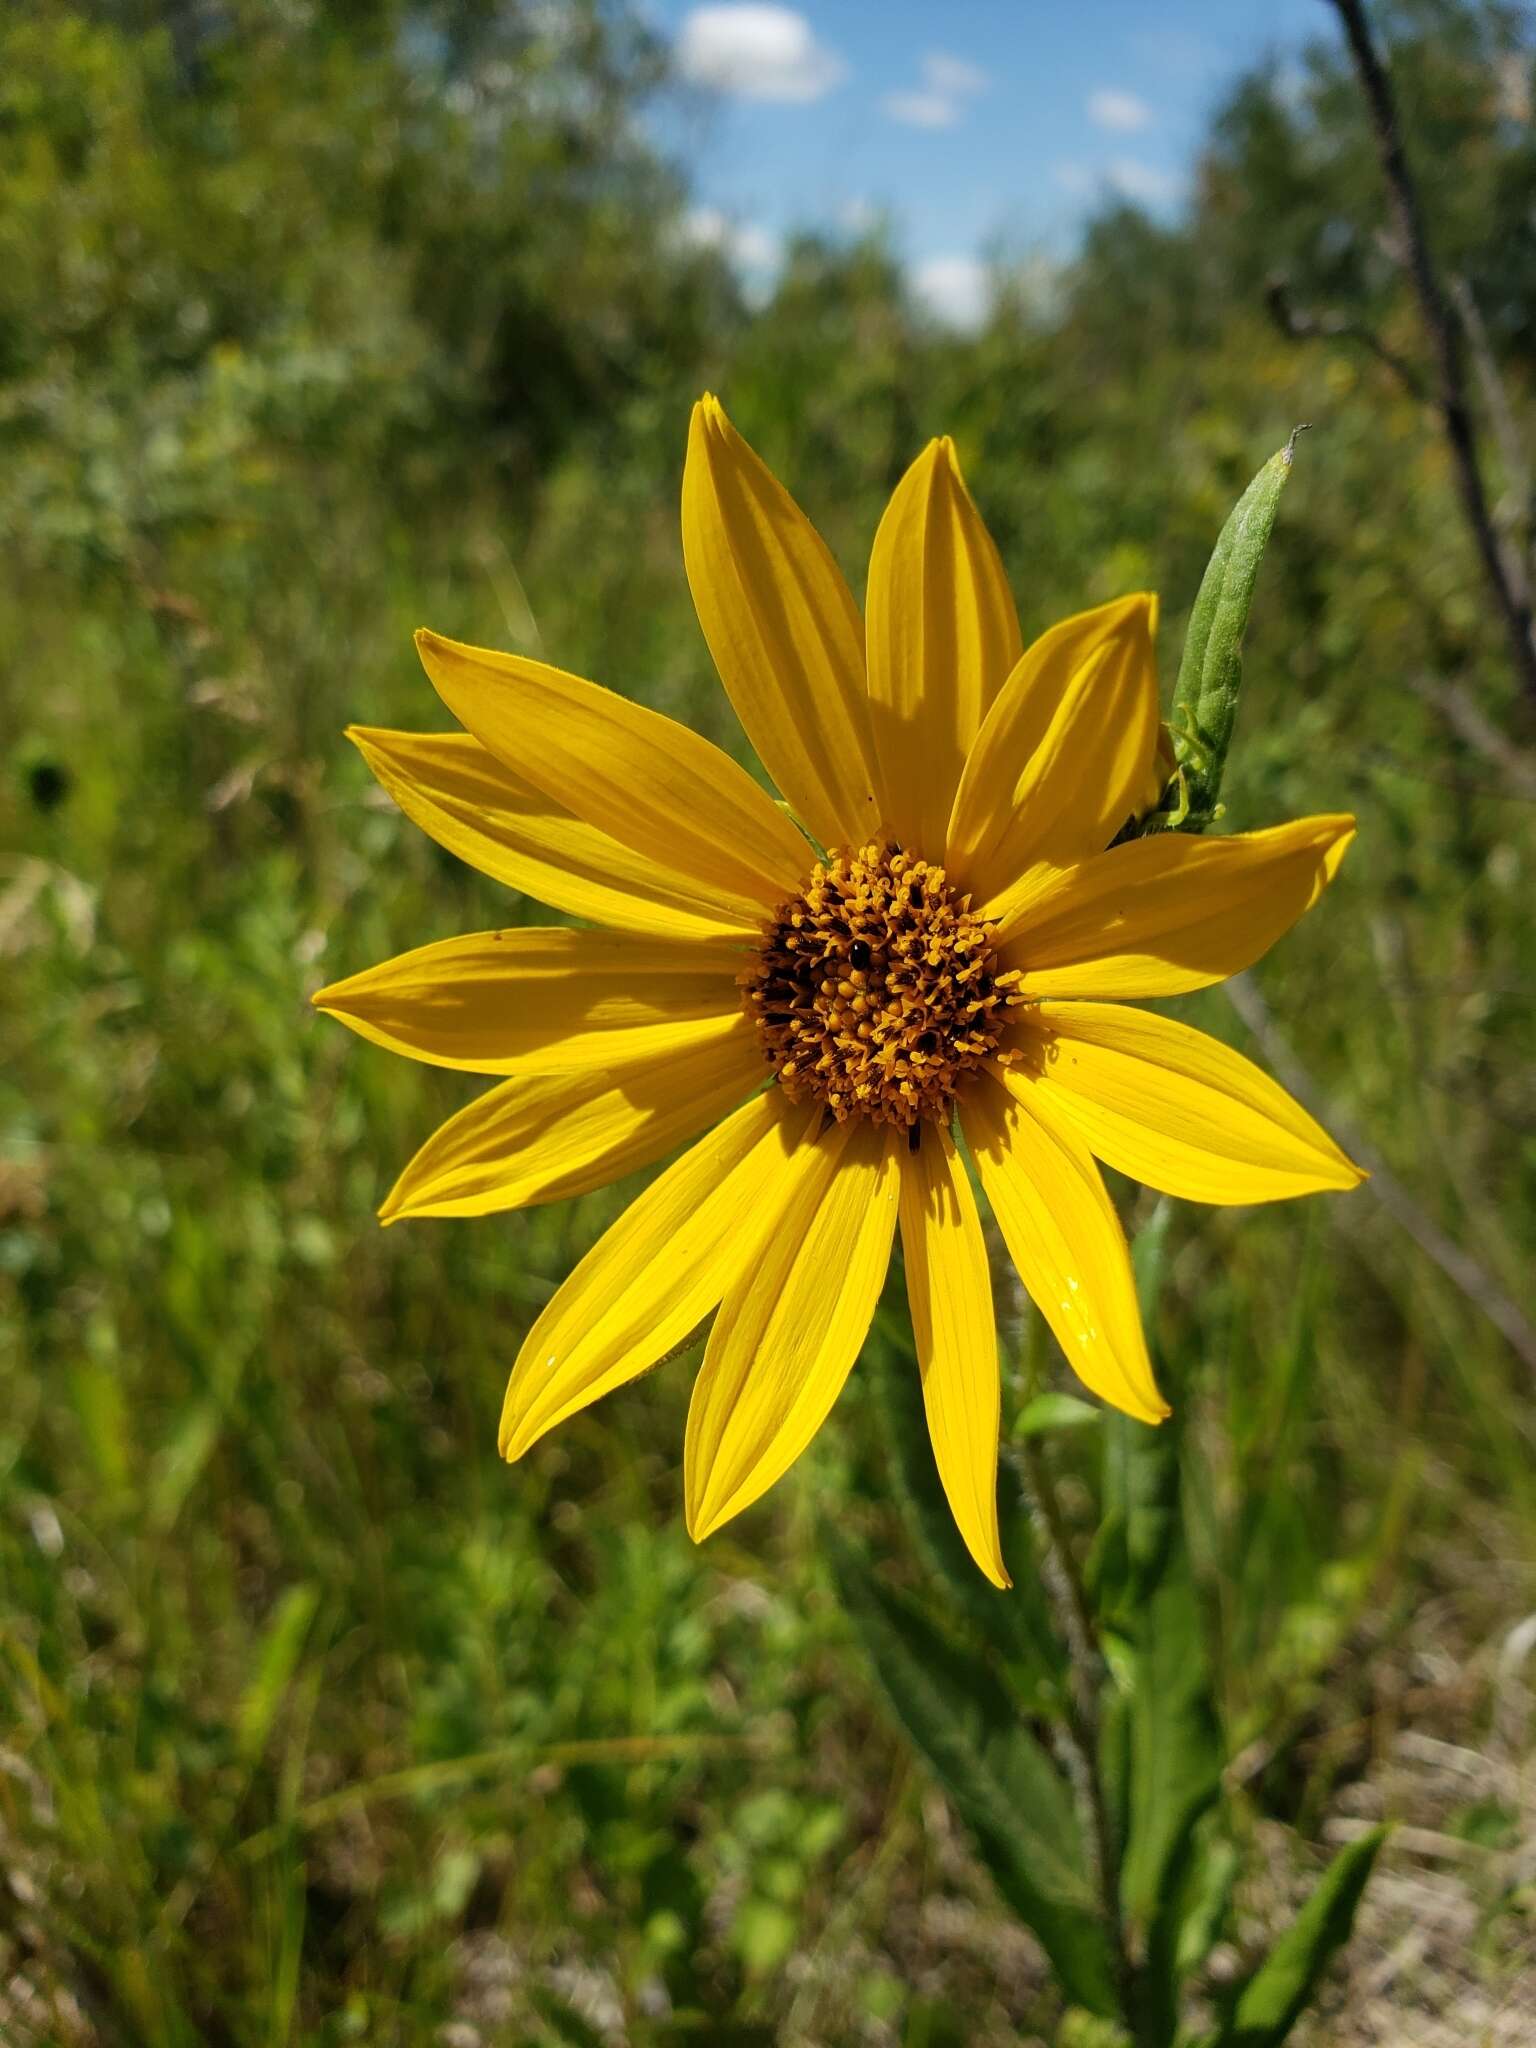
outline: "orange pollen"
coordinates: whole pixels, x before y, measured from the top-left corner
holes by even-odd
[[[947,1122],[959,1082],[989,1057],[1008,1058],[998,1047],[1009,1013],[1026,1001],[1017,991],[1018,970],[999,972],[987,927],[946,879],[944,870],[890,845],[869,844],[856,851],[838,850],[816,865],[802,893],[778,907],[752,964],[738,977],[747,1012],[758,1027],[766,1059],[792,1101],[820,1100],[839,1122],[857,1114],[911,1130],[923,1118]]]

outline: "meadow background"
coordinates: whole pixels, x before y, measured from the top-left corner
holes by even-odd
[[[399,818],[340,735],[346,723],[437,725],[410,629],[544,652],[740,747],[689,607],[676,521],[688,405],[710,386],[824,530],[857,589],[882,499],[926,436],[949,431],[1012,574],[1026,631],[1140,585],[1162,591],[1165,678],[1215,532],[1258,463],[1309,420],[1254,608],[1227,824],[1351,808],[1362,828],[1340,884],[1252,976],[1245,1024],[1218,990],[1182,1011],[1250,1051],[1264,1005],[1344,1134],[1362,1134],[1391,1171],[1360,1194],[1241,1213],[1180,1208],[1157,1340],[1184,1408],[1202,1580],[1218,1632],[1250,1926],[1273,1924],[1334,1845],[1382,1814],[1402,1821],[1310,2044],[1528,2042],[1536,2025],[1535,1662],[1536,1356],[1527,1315],[1536,1251],[1536,705],[1521,701],[1416,375],[1426,362],[1355,85],[1333,51],[1232,81],[1177,225],[1106,205],[1070,265],[1000,267],[990,317],[962,333],[924,313],[883,233],[800,239],[762,303],[685,228],[687,181],[645,138],[669,62],[641,16],[614,3],[13,1],[0,15],[0,2032],[5,2048],[824,2043],[982,2048],[1049,2035],[1049,1979],[891,1729],[829,1587],[819,1517],[860,1525],[907,1584],[922,1576],[887,1507],[887,1456],[858,1380],[797,1472],[703,1551],[682,1530],[679,1456],[692,1361],[679,1359],[504,1468],[494,1422],[521,1331],[625,1191],[519,1216],[379,1231],[373,1207],[465,1083],[364,1046],[307,1008],[317,984],[434,937],[541,914],[457,865]],[[1536,326],[1532,25],[1522,9],[1418,0],[1379,8],[1439,254],[1479,312],[1482,423],[1509,545],[1529,550]],[[1052,1442],[1074,1514],[1091,1517],[1092,1428]],[[1010,1323],[1006,1429],[1035,1334]],[[1474,1266],[1455,1277],[1426,1252],[1426,1224]],[[874,1341],[905,1343],[898,1292]]]

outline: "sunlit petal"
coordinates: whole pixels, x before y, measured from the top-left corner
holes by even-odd
[[[946,1498],[970,1553],[986,1576],[1000,1588],[1012,1584],[1000,1548],[997,1501],[1000,1387],[993,1305],[985,1243],[972,1189],[948,1131],[938,1123],[923,1125],[918,1149],[900,1148],[900,1220],[907,1288],[929,1432]]]
[[[950,808],[968,752],[1022,645],[1014,602],[995,547],[961,477],[952,442],[947,437],[931,442],[899,482],[876,533],[869,570],[866,629],[869,688],[885,824],[903,845],[941,861]]]
[[[598,1189],[661,1157],[731,1109],[760,1084],[762,1067],[749,1026],[680,1061],[653,1058],[611,1070],[518,1075],[489,1090],[441,1125],[406,1167],[380,1211],[386,1224],[410,1216],[473,1216],[549,1202]]]
[[[897,1132],[862,1121],[834,1128],[817,1141],[799,1171],[783,1183],[785,1199],[759,1239],[758,1255],[724,1295],[690,1405],[685,1453],[685,1493],[688,1528],[700,1541],[760,1497],[803,1451],[831,1409],[865,1340],[888,1264],[898,1202]]]
[[[1142,1330],[1124,1232],[1089,1151],[1068,1126],[1045,1116],[1033,1098],[1027,1106],[992,1079],[984,1079],[960,1104],[961,1124],[987,1199],[1024,1287],[1057,1337],[1071,1369],[1099,1397],[1144,1422],[1159,1422],[1170,1412],[1156,1388]]]
[[[788,1108],[776,1089],[755,1097],[683,1156],[630,1206],[577,1265],[536,1320],[512,1368],[498,1437],[503,1457],[515,1460],[552,1427],[642,1371],[686,1339],[717,1304],[755,1250],[755,1239],[742,1220],[773,1211],[795,1158],[795,1140],[806,1125],[805,1113]]]
[[[1224,979],[1252,965],[1314,902],[1337,871],[1354,833],[1353,817],[1321,815],[1252,833],[1219,837],[1167,833],[1128,842],[1067,871],[1040,894],[985,906],[983,914],[999,919],[994,936],[1008,965],[1022,970],[1019,991],[1029,996],[1135,998],[1181,994]]]
[[[687,573],[701,625],[725,688],[758,755],[787,800],[823,846],[862,844],[879,828],[865,683],[862,628],[856,604],[828,548],[797,505],[730,423],[717,399],[708,395],[694,408],[683,487],[682,528]]]
[[[427,673],[453,716],[519,775],[583,819],[666,868],[679,870],[747,905],[773,906],[793,889],[807,866],[807,844],[784,813],[736,762],[686,726],[608,690],[531,659],[463,645],[422,630],[416,640]]]
[[[1283,1088],[1242,1055],[1186,1024],[1118,1004],[1048,1001],[1031,1015],[1034,1060],[1006,1071],[1007,1086],[1026,1103],[1044,1096],[1100,1159],[1150,1186],[1185,1199],[1224,1204],[1265,1202],[1327,1189],[1351,1189],[1364,1177],[1313,1119]]]
[[[734,978],[745,956],[725,942],[673,943],[631,934],[556,927],[523,927],[465,935],[418,948],[319,991],[312,1001],[376,1044],[428,1063],[484,1073],[587,1070],[668,1053],[676,1056],[732,1038],[743,1014]]]
[[[374,774],[409,819],[447,849],[483,873],[554,908],[611,926],[675,940],[755,935],[763,917],[759,904],[739,902],[702,880],[665,869],[584,820],[516,774],[468,732],[420,734],[354,727],[348,732]]]
[[[984,903],[1049,879],[1050,874],[1103,851],[1133,812],[1152,800],[1159,717],[1154,644],[1156,600],[1139,593],[1068,621],[1035,642],[1010,675],[969,755],[949,826],[947,863],[976,901]]]

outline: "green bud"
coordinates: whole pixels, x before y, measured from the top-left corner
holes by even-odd
[[[1160,809],[1143,828],[1201,830],[1217,816],[1219,791],[1233,731],[1242,676],[1243,639],[1259,569],[1274,524],[1280,495],[1290,472],[1298,427],[1287,443],[1260,470],[1234,508],[1217,540],[1192,610],[1168,725],[1176,771]]]

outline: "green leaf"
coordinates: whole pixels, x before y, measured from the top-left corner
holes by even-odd
[[[1203,1614],[1181,1534],[1170,1545],[1162,1571],[1137,1630],[1130,1722],[1130,1766],[1129,1832],[1122,1870],[1122,1892],[1128,1914],[1147,1928],[1168,1896],[1175,1868],[1192,1827],[1219,1794],[1222,1757],[1213,1702]]]
[[[1308,2004],[1329,1963],[1350,1937],[1357,1908],[1388,1830],[1379,1826],[1346,1847],[1333,1861],[1291,1925],[1243,1989],[1228,2019],[1217,2033],[1215,2048],[1275,2048],[1284,2041]]]
[[[148,1511],[150,1524],[157,1532],[164,1533],[174,1525],[189,1494],[216,1447],[226,1414],[222,1401],[200,1398],[186,1409],[172,1429],[157,1458],[148,1490]]]
[[[1055,2048],[1131,2048],[1131,2038],[1119,2023],[1076,2009],[1070,2009],[1062,2015],[1055,2038]]]
[[[1138,2041],[1161,2044],[1171,2040],[1177,2029],[1183,1919],[1199,1895],[1200,1821],[1219,1797],[1223,1754],[1215,1707],[1204,1614],[1189,1558],[1182,1511],[1180,1449],[1176,1422],[1153,1428],[1117,1415],[1106,1424],[1105,1465],[1106,1516],[1095,1560],[1095,1583],[1101,1613],[1113,1635],[1113,1664],[1122,1691],[1106,1708],[1101,1753],[1107,1787],[1122,1831],[1121,1896],[1128,1923],[1143,1936],[1146,1960],[1139,1984]],[[1141,1312],[1152,1331],[1166,1262],[1170,1207],[1163,1202],[1136,1241],[1134,1256]]]
[[[117,1362],[104,1363],[95,1359],[83,1359],[72,1368],[68,1380],[69,1393],[97,1477],[110,1495],[119,1495],[131,1482],[127,1447],[132,1439],[122,1368]]]
[[[1223,527],[1205,573],[1191,613],[1170,719],[1176,759],[1183,776],[1188,809],[1183,829],[1198,829],[1214,817],[1241,684],[1243,639],[1259,569],[1275,520],[1280,494],[1291,471],[1295,433],[1288,443],[1260,469]]]
[[[1089,1881],[1083,1845],[1069,1790],[990,1666],[934,1623],[914,1601],[879,1582],[861,1553],[829,1527],[825,1534],[842,1599],[899,1721],[966,1823],[1005,1900],[1041,1941],[1069,1998],[1090,2011],[1108,2016],[1116,2012],[1110,1948]]]
[[[1121,1869],[1122,1902],[1129,1923],[1144,1932],[1146,1963],[1140,1983],[1140,2039],[1163,2044],[1175,2035],[1182,1975],[1180,1935],[1196,1878],[1192,1866],[1200,1856],[1198,1825],[1220,1796],[1222,1749],[1212,1693],[1204,1619],[1180,1525],[1174,1522],[1154,1588],[1140,1616],[1135,1641],[1129,1724],[1129,1773],[1126,1846]]]
[[[1242,1861],[1233,1843],[1206,1825],[1195,1830],[1174,1918],[1177,1928],[1174,1968],[1180,1982],[1202,1967],[1225,1930]]]
[[[1137,1980],[1137,2048],[1165,2048],[1182,2038],[1179,2027],[1182,1987],[1189,1976],[1203,1963],[1225,1925],[1240,1864],[1231,1842],[1218,1832],[1219,1815],[1208,1806],[1195,1810],[1172,1841],[1146,1940],[1143,1966]]]
[[[1013,1428],[1015,1438],[1096,1426],[1103,1420],[1104,1411],[1065,1392],[1047,1391],[1037,1395],[1025,1405]]]
[[[303,1583],[290,1587],[278,1601],[259,1651],[256,1671],[239,1704],[235,1724],[237,1749],[243,1761],[253,1764],[264,1749],[279,1708],[296,1668],[319,1600],[319,1589],[311,1583]]]

